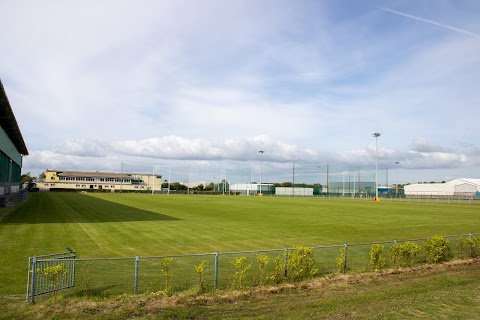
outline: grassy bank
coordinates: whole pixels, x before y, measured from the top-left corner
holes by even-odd
[[[341,319],[476,319],[480,310],[480,260],[475,260],[451,262],[439,265],[428,265],[412,269],[390,270],[379,273],[369,273],[353,275],[338,275],[306,282],[269,287],[256,288],[246,291],[220,291],[203,295],[189,294],[181,294],[168,297],[157,294],[130,296],[123,296],[107,299],[86,299],[50,300],[41,304],[32,305],[20,301],[18,297],[4,297],[4,303],[0,304],[0,319],[116,319],[120,318],[139,319],[316,319],[320,318]]]

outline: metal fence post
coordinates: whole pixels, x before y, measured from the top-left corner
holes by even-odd
[[[29,257],[28,260],[28,269],[27,278],[26,295],[26,300],[28,303],[29,299],[30,287],[30,283],[31,275],[30,277],[31,271],[32,257]]]
[[[35,256],[33,256],[32,267],[31,292],[31,302],[34,303],[35,292],[36,274],[37,257]]]
[[[71,285],[73,287],[75,286],[76,272],[76,254],[74,251],[73,262],[73,268],[72,266],[73,277]]]
[[[139,256],[136,256],[135,259],[135,268],[134,285],[134,294],[137,294],[138,292],[138,279],[139,273],[138,275],[139,267]]]
[[[286,279],[288,271],[287,268],[288,250],[288,248],[285,248],[284,255],[284,276]]]
[[[218,285],[218,277],[219,257],[219,253],[217,252],[215,252],[214,267],[214,288],[217,289]]]
[[[344,272],[345,273],[347,269],[347,245],[345,242],[344,247],[343,268]]]
[[[469,252],[470,254],[471,257],[473,253],[473,247],[471,244]],[[473,238],[472,237],[472,233],[469,233],[469,239]]]
[[[394,255],[393,262],[395,266],[396,264],[396,258]],[[394,247],[397,243],[397,240],[392,241],[394,242]]]

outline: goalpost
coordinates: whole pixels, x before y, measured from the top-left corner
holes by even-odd
[[[250,167],[244,168],[225,168],[225,177],[224,192],[226,192],[227,184],[229,194],[231,191],[238,192],[242,194],[250,195],[253,191],[256,195],[257,190],[255,185],[255,191],[251,182],[252,180],[252,171]]]
[[[158,173],[156,173],[153,166],[144,164],[136,164],[121,162],[121,192],[132,189],[127,187],[127,183],[133,184],[137,184],[135,187],[141,190],[145,190],[145,187],[153,194],[155,190],[160,188],[158,178]]]
[[[154,192],[165,192],[169,194],[173,183],[186,186],[186,192],[188,192],[190,187],[190,168],[187,166],[167,166],[159,165],[137,164],[121,162],[121,170],[122,176],[127,174],[134,175],[141,175],[147,178],[148,181],[144,181],[153,195]],[[179,192],[177,189],[175,192]]]

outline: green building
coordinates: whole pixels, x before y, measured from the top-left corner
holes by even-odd
[[[21,172],[23,155],[24,156],[28,155],[28,151],[19,128],[11,107],[2,83],[0,79],[0,164],[0,197],[4,198],[4,196],[12,193],[16,193],[20,191]],[[0,204],[3,202],[0,198]]]

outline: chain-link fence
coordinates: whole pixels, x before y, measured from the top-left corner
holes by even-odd
[[[313,277],[319,277],[339,272],[363,272],[372,270],[370,252],[373,244],[382,245],[383,268],[393,268],[398,266],[389,255],[390,249],[394,245],[409,242],[417,244],[423,248],[414,256],[411,266],[427,263],[424,246],[428,238],[417,239],[322,246],[234,252],[221,252],[200,254],[169,256],[140,256],[128,258],[92,258],[86,259],[78,258],[74,255],[49,255],[29,258],[29,269],[27,289],[27,300],[33,302],[39,298],[47,298],[61,294],[65,296],[98,296],[103,297],[123,294],[156,293],[170,294],[178,292],[205,292],[217,289],[233,289],[300,280]],[[464,257],[458,244],[459,239],[478,239],[479,234],[462,234],[458,235],[443,236],[450,242],[451,257]]]

